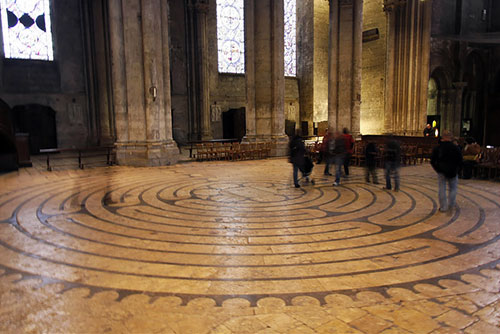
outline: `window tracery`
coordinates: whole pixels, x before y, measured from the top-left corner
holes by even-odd
[[[284,31],[284,56],[285,76],[296,76],[296,26],[297,22],[296,15],[296,0],[284,0],[284,14],[285,16],[284,20],[285,24]]]
[[[244,35],[244,4],[243,0],[217,0],[217,29],[218,51],[218,70],[222,73],[245,73],[245,63],[244,50],[245,46]]]
[[[6,58],[31,59],[44,60],[53,61],[53,46],[51,29],[50,6],[50,0],[0,0],[4,53]]]

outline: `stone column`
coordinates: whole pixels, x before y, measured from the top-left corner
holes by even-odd
[[[255,0],[245,0],[244,4],[245,40],[245,70],[246,92],[246,107],[245,111],[246,123],[246,134],[244,138],[245,141],[255,141],[256,135],[256,101],[255,80],[256,80],[255,65]]]
[[[89,35],[91,51],[93,60],[89,62],[89,70],[95,80],[94,91],[91,93],[96,95],[96,105],[98,119],[99,145],[104,146],[111,146],[115,141],[115,131],[114,120],[112,110],[112,101],[109,101],[112,97],[110,81],[111,73],[109,42],[108,15],[108,3],[101,0],[95,0],[90,2],[82,8],[89,11],[89,18],[86,22],[88,35]]]
[[[112,79],[113,107],[115,119],[116,133],[116,143],[121,144],[128,141],[128,115],[125,67],[125,62],[123,25],[122,4],[122,0],[109,0],[109,21],[111,53],[111,71]]]
[[[432,8],[432,0],[427,0],[429,1],[420,2],[420,5],[423,6],[422,11],[422,43],[421,52],[422,56],[421,61],[421,66],[418,70],[420,75],[420,89],[418,98],[420,102],[419,108],[417,110],[418,113],[417,118],[416,130],[418,130],[419,124],[426,125],[427,117],[427,110],[426,110],[428,90],[428,83],[430,79],[430,60],[431,38]]]
[[[255,114],[251,108],[247,115],[247,122],[250,126],[248,130],[252,131],[253,124],[255,124],[255,140],[269,140],[273,142],[272,155],[281,156],[287,153],[287,138],[284,131],[284,57],[284,25],[283,0],[249,0],[244,4],[250,4],[245,10],[247,21],[251,15],[250,23],[246,23],[246,41],[252,40],[251,47],[253,51],[246,55],[247,73],[246,77],[247,87],[247,103],[249,107],[255,106]],[[245,138],[251,140],[253,135],[249,132]],[[254,27],[249,29],[249,24]]]
[[[200,74],[199,78],[200,82],[200,88],[199,92],[200,96],[201,130],[202,139],[212,139],[210,112],[210,89],[209,66],[208,59],[209,61],[208,47],[207,24],[207,14],[209,7],[207,0],[199,0],[194,4],[197,19],[198,53],[199,68]]]
[[[161,70],[162,64],[162,41],[158,37],[161,33],[161,13],[157,13],[160,6],[160,0],[141,0],[142,21],[142,44],[144,71],[144,88],[146,125],[146,141],[150,143],[158,143],[160,140],[160,132],[159,127],[161,122],[160,117],[160,106],[163,110],[164,94],[159,93],[163,91],[163,74]],[[160,149],[155,147],[154,149]]]
[[[169,104],[170,84],[164,85],[164,79],[170,80],[169,67],[164,63],[170,60],[163,54],[168,47],[168,21],[166,0],[121,0],[122,26],[111,27],[111,31],[119,36],[121,28],[123,36],[122,43],[116,47],[117,51],[123,49],[122,58],[117,58],[114,66],[118,69],[124,66],[124,75],[121,81],[113,80],[114,89],[120,93],[124,85],[126,93],[123,100],[128,108],[127,117],[122,122],[124,126],[119,128],[117,118],[117,133],[120,133],[116,144],[117,148],[117,160],[119,164],[141,166],[155,166],[168,164],[178,161],[178,151],[171,139],[171,122],[167,125],[167,114],[172,113],[168,108]],[[119,11],[114,1],[110,2],[110,16]],[[119,44],[120,39],[112,35],[112,42]],[[121,117],[119,106],[114,112]],[[117,22],[112,20],[112,25]]]
[[[394,64],[394,68],[388,67],[387,88],[387,95],[386,114],[392,113],[393,133],[404,135],[420,135],[420,131],[426,122],[427,88],[429,77],[430,38],[430,17],[432,4],[430,0],[423,1],[417,0],[385,0],[385,8],[388,13],[389,34],[388,39],[388,64]],[[387,126],[392,116],[388,115],[385,122]],[[391,58],[393,54],[395,56],[392,62]]]
[[[328,127],[336,130],[338,122],[337,116],[338,104],[338,59],[339,39],[338,14],[339,8],[337,0],[330,0],[329,35],[329,59],[328,92]]]
[[[362,28],[362,0],[330,0],[329,65],[328,104],[328,123],[330,128],[340,130],[344,127],[351,129],[355,135],[359,134],[361,90]]]
[[[354,26],[353,31],[353,70],[352,93],[352,107],[351,124],[350,129],[354,138],[360,135],[360,115],[361,93],[362,67],[362,39],[363,17],[363,0],[354,0],[353,11],[353,21]]]
[[[384,5],[384,10],[387,17],[387,31],[386,54],[385,93],[384,109],[384,133],[393,133],[394,129],[394,116],[393,118],[394,110],[394,81],[395,65],[394,67],[395,59],[395,29],[396,23],[395,4],[391,2],[386,2]]]
[[[162,43],[163,70],[164,94],[164,117],[165,121],[164,128],[164,134],[165,140],[168,146],[172,146],[176,149],[177,146],[173,140],[172,121],[171,96],[170,57],[168,11],[168,0],[161,0],[161,11],[162,19],[161,17]]]
[[[284,110],[285,88],[284,65],[284,0],[274,0],[271,2],[272,8],[272,31],[271,35],[272,49],[272,75],[271,79],[272,93],[272,113],[271,134],[273,139],[276,143],[276,155],[286,155],[286,146],[284,146],[288,140],[285,134],[285,117]]]

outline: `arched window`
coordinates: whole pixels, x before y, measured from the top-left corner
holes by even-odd
[[[284,58],[285,76],[296,76],[296,21],[297,23],[296,14],[296,0],[284,0],[284,16],[285,14],[284,22],[285,20],[284,35],[285,40],[284,43]]]
[[[31,59],[53,61],[53,46],[51,29],[50,6],[50,0],[0,0],[3,38],[3,43],[5,58]]]
[[[222,73],[245,73],[245,57],[244,50],[245,46],[244,37],[244,0],[217,0],[217,29],[218,51],[218,71]]]

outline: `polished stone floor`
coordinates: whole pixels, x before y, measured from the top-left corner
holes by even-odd
[[[49,172],[34,168],[0,176],[0,333],[368,333],[500,333],[500,183],[475,180],[460,180],[457,209],[450,213],[438,212],[436,176],[428,164],[402,168],[402,186],[399,192],[386,191],[379,185],[365,183],[362,168],[352,168],[351,176],[338,187],[332,187],[333,179],[322,175],[322,165],[314,170],[315,185],[305,184],[299,189],[292,188],[291,167],[284,158],[259,161],[186,163],[160,168],[113,167]]]

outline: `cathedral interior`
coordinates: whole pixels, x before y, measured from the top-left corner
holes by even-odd
[[[377,334],[500,333],[500,91],[500,0],[0,0],[0,72],[0,333],[356,333]],[[298,132],[314,143],[328,131],[348,128],[359,145],[367,139],[397,138],[407,145],[437,145],[439,134],[448,129],[460,144],[471,138],[487,152],[472,179],[460,179],[456,210],[439,213],[436,175],[423,151],[406,157],[401,172],[401,190],[393,193],[365,180],[362,159],[354,156],[350,175],[336,188],[318,165],[310,175],[316,181],[294,189],[288,155],[289,137]],[[254,150],[242,153],[222,143],[239,143]],[[106,158],[104,164],[93,166],[81,156]],[[205,143],[219,145],[220,151],[202,151]],[[431,137],[422,135],[427,124],[431,124]]]

